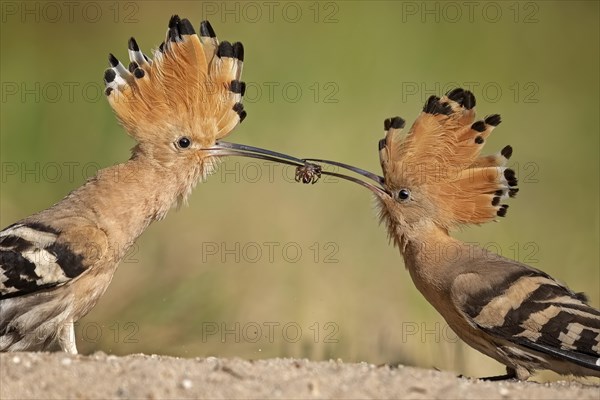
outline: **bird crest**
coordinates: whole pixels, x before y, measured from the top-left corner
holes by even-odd
[[[333,175],[365,186],[376,194],[381,204],[381,220],[387,222],[390,230],[394,231],[397,224],[405,226],[427,219],[446,231],[461,224],[481,224],[506,215],[508,206],[502,202],[518,193],[516,173],[506,165],[512,154],[512,146],[506,146],[496,154],[482,156],[481,152],[486,140],[501,120],[499,114],[490,115],[481,120],[475,120],[475,96],[469,91],[458,88],[448,92],[444,97],[431,96],[425,104],[422,111],[408,132],[402,132],[406,122],[398,116],[384,120],[385,137],[379,141],[378,146],[383,177],[353,166],[335,161],[309,158],[304,160],[333,165],[353,171],[375,182],[366,181],[335,172],[321,171],[326,175]],[[397,209],[399,213],[391,213],[389,209]]]
[[[225,136],[247,115],[241,102],[246,86],[240,79],[245,51],[241,43],[219,42],[209,21],[202,21],[198,36],[189,20],[174,15],[170,18],[165,40],[153,53],[151,58],[141,52],[137,42],[133,37],[129,40],[128,49],[130,62],[127,67],[112,54],[109,55],[110,68],[105,71],[104,78],[107,98],[118,118],[129,134],[142,144],[151,143],[161,144],[171,140],[173,135],[187,135],[207,148]],[[178,144],[186,147],[186,141]]]
[[[508,205],[501,203],[509,197],[514,197],[518,191],[517,182],[514,171],[505,165],[512,154],[512,147],[506,146],[497,154],[482,156],[481,152],[488,137],[501,121],[500,116],[495,114],[476,121],[475,98],[471,92],[459,88],[451,91],[441,98],[432,95],[426,102],[422,111],[408,132],[403,134],[404,120],[398,117],[385,120],[384,127],[386,134],[379,144],[379,151],[385,187],[400,201],[410,202],[410,192],[418,189],[417,193],[435,205],[434,221],[441,227],[446,228],[462,224],[481,224],[506,215]]]

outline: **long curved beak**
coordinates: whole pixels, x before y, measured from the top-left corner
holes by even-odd
[[[283,164],[295,166],[300,177],[296,179],[305,183],[315,183],[321,175],[327,175],[350,181],[365,187],[374,193],[379,196],[389,196],[388,192],[383,188],[384,178],[368,171],[343,163],[329,160],[315,159],[302,159],[278,152],[257,147],[223,141],[218,141],[214,146],[204,149],[216,156],[238,156],[265,160]],[[377,183],[377,186],[352,176],[334,172],[324,171],[321,166],[314,162],[331,165],[343,168],[368,178]],[[310,175],[303,176],[302,171],[309,171]]]
[[[289,165],[297,166],[305,166],[307,161],[282,153],[252,146],[222,141],[217,141],[215,145],[205,149],[215,156],[239,156],[266,160]]]

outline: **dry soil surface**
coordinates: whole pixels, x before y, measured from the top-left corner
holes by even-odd
[[[338,361],[320,362],[292,359],[274,359],[251,361],[236,359],[205,358],[185,359],[161,356],[135,355],[120,357],[99,353],[88,356],[72,356],[59,353],[0,353],[0,399],[54,399],[77,398],[87,399],[142,398],[152,399],[175,398],[291,398],[298,399],[343,398],[478,399],[600,399],[600,386],[588,385],[573,381],[544,384],[529,382],[487,382],[470,379],[458,378],[450,373],[407,367],[392,368],[364,363],[354,364]]]

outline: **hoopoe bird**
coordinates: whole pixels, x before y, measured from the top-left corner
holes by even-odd
[[[129,64],[126,68],[113,54],[109,56],[110,68],[105,71],[106,96],[120,122],[137,143],[128,161],[99,171],[96,176],[51,207],[14,223],[0,232],[0,351],[62,350],[69,353],[77,353],[73,323],[90,311],[107,288],[119,262],[136,239],[152,222],[164,218],[170,208],[183,204],[196,184],[214,171],[221,157],[238,155],[296,165],[306,165],[299,160],[281,153],[222,141],[246,116],[242,101],[246,84],[240,80],[245,51],[241,43],[219,42],[209,21],[202,21],[198,35],[190,22],[175,15],[170,19],[165,40],[153,53],[153,59],[143,54],[134,38],[129,39]]]
[[[508,207],[503,201],[515,196],[518,190],[515,172],[506,166],[513,150],[509,145],[496,154],[484,156],[480,154],[487,138],[501,121],[500,115],[491,115],[479,121],[475,116],[475,97],[468,90],[454,89],[442,97],[431,96],[407,134],[401,133],[406,121],[399,117],[387,119],[384,125],[386,135],[378,145],[383,177],[349,165],[328,160],[306,159],[313,162],[327,163],[348,169],[372,180],[375,184],[347,175],[322,171],[367,187],[374,193],[380,210],[380,220],[387,228],[390,239],[399,249],[415,286],[442,316],[459,337],[472,347],[506,365],[507,375],[488,378],[494,380],[514,378],[525,381],[535,370],[548,369],[563,374],[600,377],[600,311],[588,304],[584,294],[574,292],[542,271],[452,238],[449,233],[455,227],[468,224],[480,224],[506,216]]]

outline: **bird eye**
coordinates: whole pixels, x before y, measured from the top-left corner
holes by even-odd
[[[191,140],[188,138],[184,136],[184,137],[179,138],[177,143],[180,148],[186,148],[190,146],[191,144]]]
[[[407,200],[410,196],[410,191],[407,189],[400,189],[398,193],[398,199],[402,201]]]

